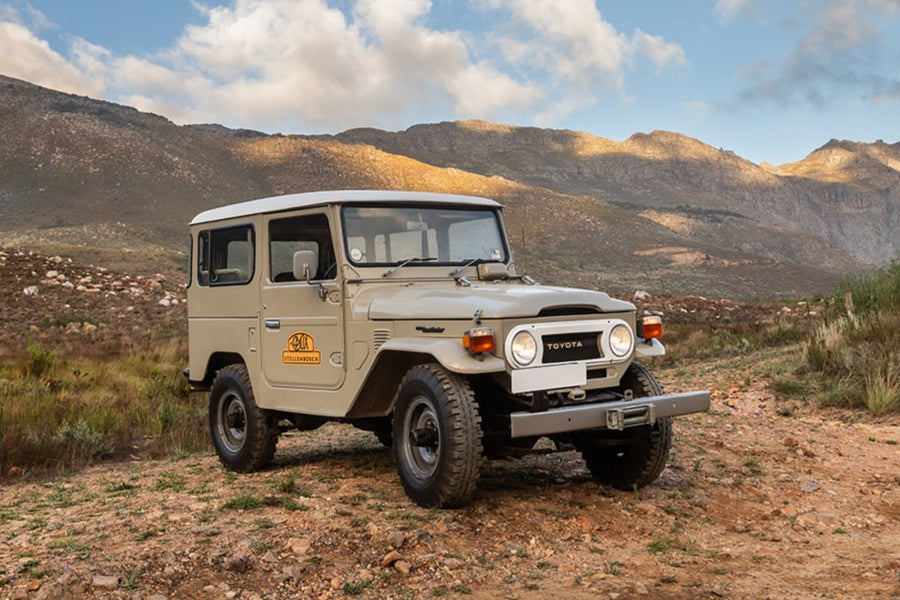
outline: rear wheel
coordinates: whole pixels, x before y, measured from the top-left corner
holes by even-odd
[[[275,453],[278,433],[277,421],[273,415],[257,406],[245,365],[231,365],[219,371],[212,385],[209,407],[209,422],[212,439],[220,460],[228,469],[239,472],[249,472],[262,469],[270,463]]]
[[[445,370],[438,364],[424,364],[411,368],[400,384],[395,402],[393,422],[393,451],[402,484],[408,496],[421,506],[450,508],[464,505],[473,494],[478,477],[482,451],[482,432],[474,395],[467,380]]]
[[[599,431],[580,441],[577,445],[592,475],[605,484],[621,490],[631,490],[645,486],[655,481],[666,465],[670,449],[672,432],[670,418],[661,418],[653,425],[635,427],[619,431]],[[662,395],[663,389],[650,370],[639,363],[632,363],[620,383],[623,390],[632,389],[635,398]]]

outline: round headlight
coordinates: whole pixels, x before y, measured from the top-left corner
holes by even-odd
[[[511,351],[514,362],[521,366],[526,366],[534,361],[537,351],[537,345],[533,336],[526,331],[521,331],[513,337],[511,345]]]
[[[630,329],[625,324],[618,324],[611,330],[609,340],[610,349],[615,356],[620,357],[624,357],[631,352],[633,344],[633,337]]]

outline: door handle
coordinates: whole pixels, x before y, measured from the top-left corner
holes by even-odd
[[[267,330],[280,330],[280,319],[265,319],[265,326]]]

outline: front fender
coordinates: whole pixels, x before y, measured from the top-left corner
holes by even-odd
[[[498,372],[504,371],[506,366],[504,360],[491,354],[474,356],[464,349],[459,340],[408,338],[393,338],[380,347],[379,352],[392,351],[431,355],[447,370],[456,373],[466,375],[473,375]]]

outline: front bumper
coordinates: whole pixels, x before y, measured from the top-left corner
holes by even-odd
[[[540,412],[515,412],[510,415],[511,438],[547,435],[565,432],[592,429],[607,429],[620,430],[631,427],[654,424],[657,419],[706,411],[710,405],[710,393],[706,391],[694,391],[677,394],[645,397],[626,401],[618,401],[570,406],[550,409]]]

